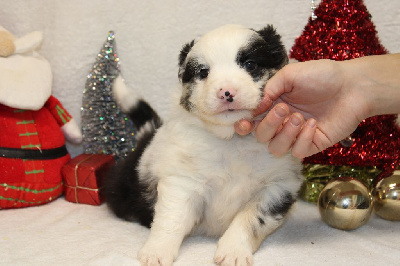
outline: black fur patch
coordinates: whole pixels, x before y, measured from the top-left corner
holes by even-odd
[[[179,55],[179,66],[181,67],[183,64],[188,54],[194,45],[195,41],[193,40],[190,42],[185,44],[182,48]]]
[[[149,189],[153,185],[139,179],[137,168],[140,159],[145,149],[151,141],[157,129],[161,126],[162,122],[156,112],[144,101],[140,100],[131,110],[128,114],[138,131],[148,122],[152,122],[153,126],[150,131],[145,131],[141,137],[137,142],[134,151],[130,153],[127,157],[117,162],[117,163],[106,176],[103,183],[104,185],[100,192],[104,196],[109,207],[116,215],[116,216],[129,221],[136,221],[145,226],[150,227],[153,220],[154,212],[154,206],[156,199],[156,194],[152,193]]]
[[[278,35],[273,27],[269,25],[263,29],[257,32],[257,33],[261,38],[256,37],[249,41],[249,43],[242,47],[238,52],[236,59],[237,64],[248,71],[255,81],[258,81],[272,69],[280,69],[288,62],[288,58],[286,53],[285,48],[281,42],[280,35]],[[247,66],[250,63],[254,63],[257,67],[248,69]]]
[[[198,63],[197,59],[193,58],[191,58],[187,63],[184,69],[184,71],[181,78],[183,84],[190,83],[194,81],[195,77],[199,75],[200,71],[200,70],[203,66],[202,65]]]
[[[181,105],[189,112],[193,111],[194,107],[191,101],[190,100],[191,95],[192,91],[192,89],[190,85],[189,86],[185,86],[184,91],[180,99],[180,105]]]
[[[130,221],[137,221],[144,226],[150,227],[153,220],[154,212],[154,206],[156,198],[148,199],[152,196],[148,190],[149,184],[141,183],[138,177],[138,173],[136,169],[140,158],[143,152],[154,136],[154,132],[147,132],[136,145],[135,151],[130,153],[126,158],[118,162],[107,175],[104,181],[104,186],[101,191],[102,195],[104,196],[109,207],[116,215],[118,217]]]
[[[290,192],[286,191],[285,193],[281,195],[281,198],[275,201],[273,205],[269,205],[268,207],[268,211],[271,215],[275,216],[280,215],[285,216],[293,204],[296,200],[292,195]]]
[[[130,110],[128,114],[131,119],[136,127],[138,129],[139,129],[147,123],[145,122],[152,121],[154,122],[156,128],[158,128],[161,124],[161,120],[157,114],[145,101],[141,100],[140,100],[136,106],[131,110]]]
[[[281,37],[276,31],[273,27],[272,25],[269,25],[264,28],[256,32],[264,39],[264,40],[267,44],[267,49],[270,50],[270,55],[269,59],[270,65],[272,68],[279,69],[281,68],[288,63],[288,58],[285,47],[284,46],[281,41]]]
[[[198,63],[198,60],[195,58],[190,58],[184,67],[185,68],[180,70],[180,78],[183,86],[183,90],[182,95],[180,99],[180,103],[187,111],[191,112],[194,107],[190,100],[193,91],[193,87],[195,83],[195,80],[202,80],[206,78],[205,74],[200,70],[205,69],[209,70],[209,67]]]

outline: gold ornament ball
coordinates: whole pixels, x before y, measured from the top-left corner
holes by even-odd
[[[392,175],[379,181],[375,187],[373,191],[374,208],[374,212],[379,216],[384,219],[395,221],[400,221],[400,170],[396,170]]]
[[[321,192],[318,201],[319,212],[323,221],[330,226],[342,230],[353,230],[365,224],[369,220],[372,210],[372,197],[367,188],[364,184],[353,178],[342,178],[329,182]]]

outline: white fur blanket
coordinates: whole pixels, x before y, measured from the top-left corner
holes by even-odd
[[[113,216],[104,204],[100,206],[92,206],[67,202],[64,198],[60,198],[54,202],[38,207],[0,211],[0,248],[1,252],[0,265],[140,265],[135,256],[148,237],[149,230],[136,224],[123,221]],[[261,265],[395,265],[399,262],[400,254],[400,222],[392,222],[381,219],[373,214],[368,223],[362,227],[353,231],[343,231],[331,228],[321,221],[316,205],[299,201],[294,206],[284,226],[266,239],[254,257],[254,265]],[[217,239],[204,237],[188,237],[183,243],[175,265],[213,265],[213,256],[216,249]]]

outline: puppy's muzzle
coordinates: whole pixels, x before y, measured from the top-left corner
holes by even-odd
[[[234,101],[234,97],[236,96],[236,90],[232,88],[228,89],[222,89],[222,88],[218,91],[217,96],[217,97],[223,101],[226,101],[230,103]]]

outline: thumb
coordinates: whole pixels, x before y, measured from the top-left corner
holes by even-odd
[[[294,76],[293,74],[297,72],[296,69],[297,66],[295,62],[291,64],[285,66],[277,72],[276,73],[267,83],[264,89],[264,92],[266,96],[268,96],[271,101],[276,101],[282,94],[287,93],[292,91],[293,87],[293,82]]]
[[[265,112],[272,106],[274,101],[278,99],[284,92],[285,94],[284,77],[284,73],[287,66],[286,66],[280,70],[269,80],[268,81],[264,88],[264,96],[261,101],[258,107],[254,110],[253,115],[256,116],[261,114]]]

